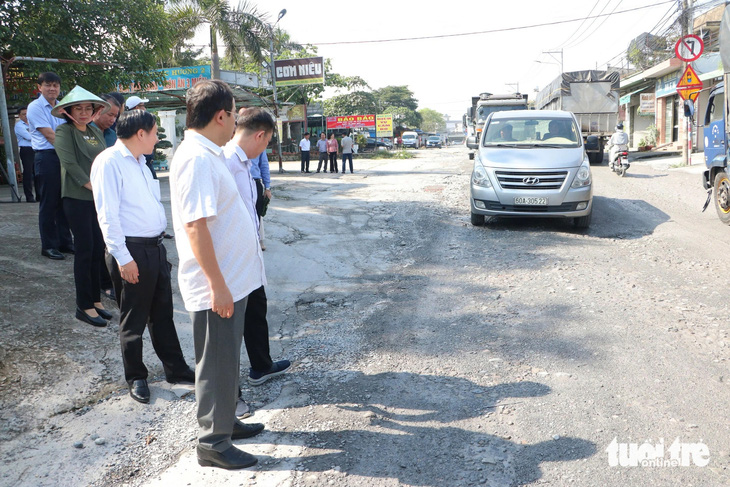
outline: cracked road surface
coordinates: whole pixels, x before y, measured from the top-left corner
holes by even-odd
[[[265,433],[235,444],[260,458],[256,468],[235,472],[199,467],[195,459],[194,396],[167,386],[147,341],[147,363],[156,377],[148,407],[132,402],[123,387],[116,326],[98,331],[72,319],[71,262],[50,263],[38,254],[33,205],[4,205],[1,232],[0,370],[2,485],[75,486],[263,485],[268,486],[515,486],[532,484],[626,486],[728,485],[729,458],[727,360],[729,355],[725,275],[727,230],[712,213],[699,213],[705,198],[696,167],[675,169],[666,164],[635,162],[625,178],[617,178],[604,166],[593,167],[595,194],[593,225],[584,233],[558,220],[497,220],[484,227],[471,227],[468,211],[469,161],[463,148],[416,151],[417,159],[355,161],[356,174],[300,174],[290,162],[288,174],[273,176],[274,201],[265,220],[271,355],[294,360],[293,372],[254,388],[243,383],[244,395],[257,411],[251,420],[266,423]],[[609,466],[610,443],[665,444],[664,459],[676,437],[682,444],[706,444],[710,462],[687,455],[688,466],[635,467]],[[193,362],[190,322],[177,295],[176,318],[186,356]]]

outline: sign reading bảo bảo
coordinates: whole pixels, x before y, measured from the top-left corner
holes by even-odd
[[[375,128],[375,114],[370,114],[368,115],[353,115],[349,116],[327,117],[327,130],[334,129],[359,128]]]
[[[276,86],[286,86],[310,84],[324,84],[324,68],[323,57],[316,57],[314,58],[291,59],[285,60],[274,60],[274,70]]]

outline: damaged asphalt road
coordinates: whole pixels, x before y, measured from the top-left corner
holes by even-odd
[[[728,484],[727,368],[727,304],[723,287],[727,230],[711,213],[699,213],[705,194],[693,172],[635,164],[625,178],[617,178],[604,166],[593,167],[596,194],[593,226],[585,233],[563,221],[499,220],[484,227],[471,227],[468,211],[469,162],[463,147],[417,152],[417,159],[355,161],[356,174],[308,174],[292,170],[273,177],[274,199],[265,220],[271,356],[294,361],[292,372],[255,388],[242,381],[244,395],[256,411],[251,421],[267,424],[264,434],[235,444],[260,458],[257,467],[237,472],[198,467],[194,451],[196,431],[194,394],[169,387],[147,340],[145,353],[152,375],[152,402],[146,406],[131,401],[124,387],[116,324],[99,331],[73,319],[72,261],[50,262],[39,255],[34,205],[2,205],[0,264],[2,299],[0,303],[0,454],[4,462],[1,486],[166,486],[173,485],[358,486],[667,485],[724,485]],[[683,443],[702,442],[710,449],[708,466],[610,467],[606,450],[612,442],[671,442],[678,437]],[[186,358],[193,363],[191,325],[177,295],[176,320]],[[166,181],[163,177],[163,200],[169,206]],[[175,264],[174,244],[166,243]]]

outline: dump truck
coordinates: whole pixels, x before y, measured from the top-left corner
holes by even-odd
[[[588,144],[586,150],[591,164],[600,164],[603,160],[605,146],[615,130],[618,120],[620,76],[617,71],[587,70],[563,73],[536,95],[535,107],[539,110],[560,110],[573,112],[580,126],[584,141],[590,136],[595,136],[599,144]]]
[[[467,113],[464,116],[464,124],[467,129],[468,135],[476,137],[477,144],[486,120],[490,114],[498,111],[519,110],[523,110],[528,108],[527,100],[528,96],[527,94],[514,93],[510,94],[493,94],[485,92],[476,97],[472,97],[472,105],[467,109]],[[476,149],[476,145],[472,144],[468,148]]]

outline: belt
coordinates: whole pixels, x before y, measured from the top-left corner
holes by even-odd
[[[55,154],[55,149],[43,149],[39,150],[35,150],[35,152],[54,152]]]
[[[160,246],[162,243],[164,238],[163,235],[165,234],[161,234],[156,237],[125,237],[126,243],[130,244],[134,244],[148,246]]]

